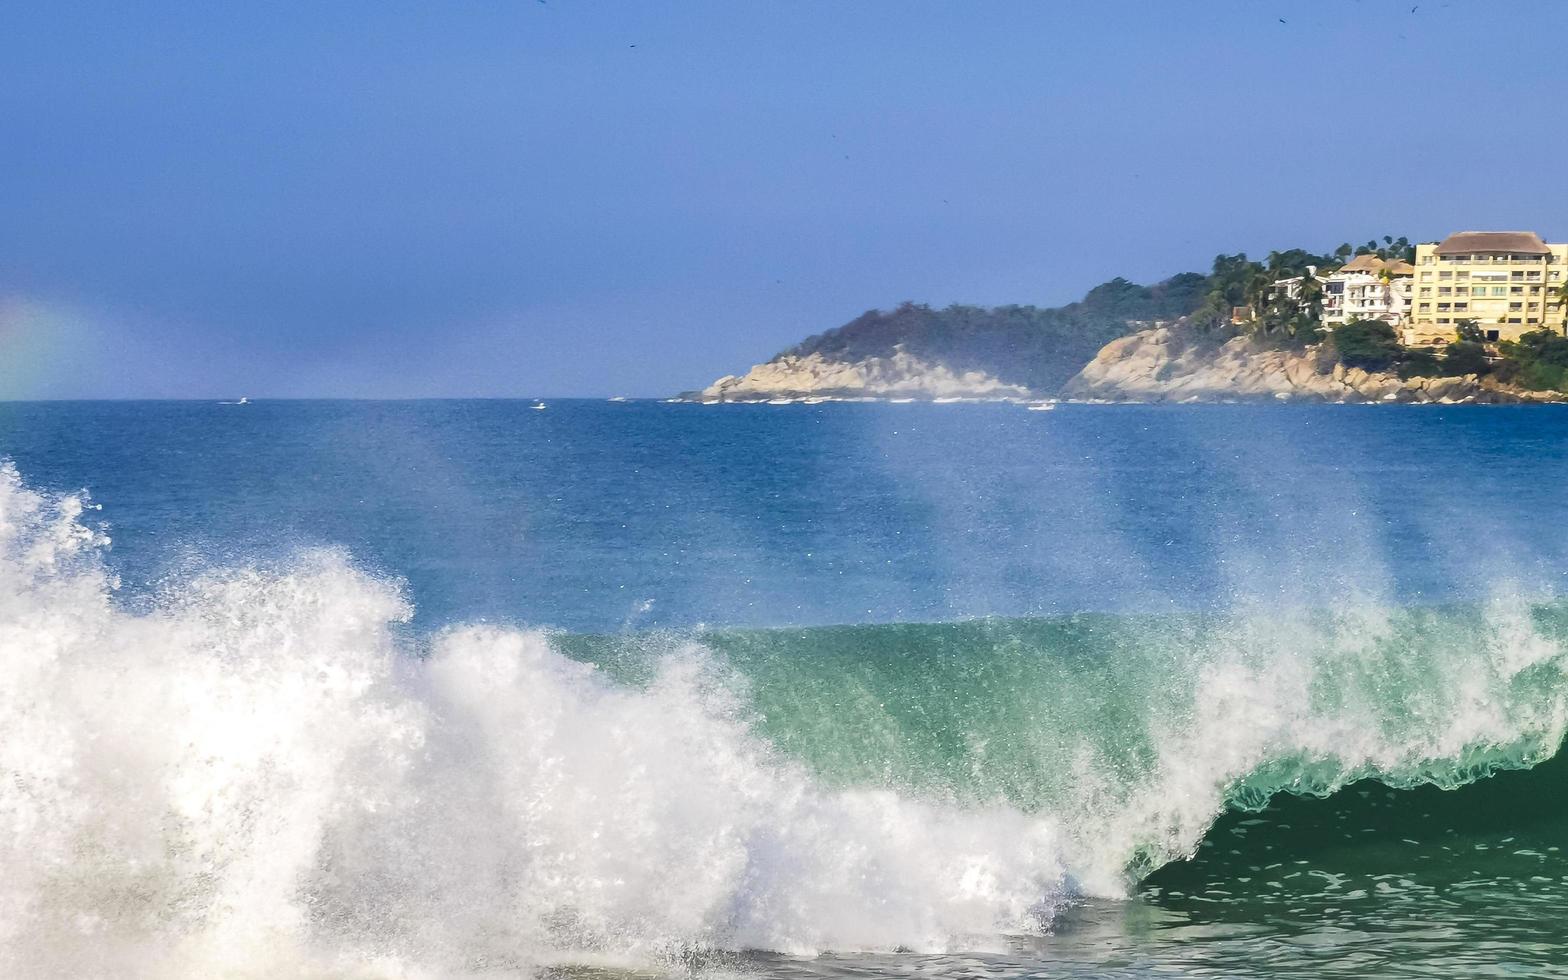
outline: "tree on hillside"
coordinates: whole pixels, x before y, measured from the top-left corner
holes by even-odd
[[[1288,341],[1300,345],[1315,342],[1319,335],[1324,301],[1323,285],[1316,277],[1318,270],[1333,264],[1333,258],[1299,249],[1269,252],[1264,268],[1251,280],[1252,304],[1255,313],[1251,326],[1253,334],[1275,342]],[[1290,280],[1295,281],[1286,287],[1278,284]]]
[[[1206,331],[1229,331],[1232,313],[1236,308],[1253,306],[1253,284],[1263,269],[1260,265],[1249,260],[1244,253],[1218,255],[1214,258],[1210,275],[1206,277],[1207,291],[1192,315],[1193,324]]]
[[[1415,257],[1415,247],[1404,235],[1397,238],[1384,234],[1381,243],[1376,239],[1372,239],[1361,245],[1354,248],[1354,255],[1372,255],[1385,260],[1395,260],[1413,262]]]
[[[1568,314],[1568,281],[1558,286],[1553,295],[1553,305],[1563,310]],[[1565,326],[1565,334],[1568,334],[1568,326]]]
[[[1473,318],[1462,318],[1456,321],[1456,333],[1458,341],[1462,342],[1479,344],[1484,342],[1485,338],[1478,321]]]
[[[1506,361],[1500,367],[1499,376],[1534,390],[1568,390],[1568,339],[1545,329],[1525,333],[1515,342],[1502,341],[1498,346]]]
[[[1443,373],[1455,376],[1469,374],[1483,375],[1489,372],[1490,366],[1484,347],[1480,343],[1462,340],[1451,344],[1446,348],[1442,362]]]
[[[1320,335],[1324,301],[1324,286],[1313,273],[1303,273],[1293,298],[1295,308],[1287,323],[1289,338],[1299,345],[1314,344]]]
[[[1334,348],[1341,362],[1349,366],[1371,371],[1385,371],[1394,364],[1401,352],[1397,336],[1392,326],[1384,322],[1376,320],[1354,320],[1336,328],[1330,336]]]
[[[1270,314],[1270,305],[1276,298],[1275,282],[1278,277],[1266,267],[1258,266],[1247,279],[1245,290],[1247,301],[1246,305],[1252,310],[1254,323],[1261,324],[1267,320]]]

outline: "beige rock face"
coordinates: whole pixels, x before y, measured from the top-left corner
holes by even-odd
[[[1064,398],[1137,402],[1167,402],[1263,399],[1339,402],[1395,402],[1432,403],[1547,401],[1544,396],[1480,380],[1475,376],[1401,379],[1392,374],[1373,373],[1332,362],[1316,348],[1301,352],[1257,349],[1248,338],[1238,337],[1217,346],[1187,334],[1180,326],[1147,329],[1110,343],[1064,387]]]
[[[684,397],[709,402],[812,398],[910,398],[925,399],[954,398],[998,400],[1031,398],[1031,391],[1021,386],[1009,384],[979,371],[956,372],[944,365],[926,361],[897,348],[893,356],[850,362],[830,360],[816,353],[804,357],[789,355],[755,366],[743,376],[724,376],[702,391]]]

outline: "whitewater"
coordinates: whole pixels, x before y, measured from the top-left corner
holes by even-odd
[[[338,549],[309,549],[275,561],[210,568],[168,583],[149,601],[121,602],[106,528],[88,496],[33,491],[10,463],[0,470],[0,777],[0,972],[8,976],[291,976],[448,977],[530,973],[562,964],[668,969],[706,951],[979,951],[1051,934],[1060,915],[1086,901],[1127,898],[1149,870],[1193,855],[1225,811],[1263,807],[1277,792],[1325,796],[1368,776],[1394,787],[1458,785],[1552,756],[1568,723],[1564,616],[1512,593],[1475,606],[1413,610],[1374,604],[1191,617],[1116,616],[811,630],[683,630],[584,637],[486,624],[410,629],[417,595]]]

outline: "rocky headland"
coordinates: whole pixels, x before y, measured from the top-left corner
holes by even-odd
[[[959,371],[912,355],[897,347],[891,356],[866,358],[854,361],[835,360],[816,352],[807,355],[785,354],[771,361],[756,365],[743,375],[722,377],[706,388],[681,397],[706,402],[763,402],[775,400],[826,399],[912,399],[1023,400],[1032,397],[1028,387],[1010,384],[978,370]]]
[[[1267,348],[1244,335],[1217,342],[1179,322],[1144,329],[1109,342],[1058,390],[1043,390],[1007,381],[980,370],[959,370],[895,347],[891,355],[841,361],[817,351],[809,354],[785,353],[742,374],[722,377],[703,389],[682,394],[681,399],[708,403],[819,400],[928,400],[1025,401],[1056,399],[1071,401],[1139,403],[1189,403],[1261,400],[1348,403],[1417,403],[1468,404],[1546,402],[1559,400],[1553,393],[1531,391],[1473,375],[1401,378],[1395,374],[1345,366],[1324,346],[1295,350]]]
[[[1323,346],[1297,350],[1267,349],[1245,335],[1216,343],[1180,323],[1142,330],[1110,342],[1060,391],[1064,399],[1093,401],[1182,403],[1268,399],[1344,403],[1497,403],[1553,401],[1552,395],[1517,388],[1473,375],[1401,378],[1394,374],[1368,371],[1340,363]]]
[[[1211,276],[1187,272],[1147,287],[1116,278],[1089,291],[1081,301],[1059,308],[901,305],[889,311],[871,310],[837,328],[812,336],[739,375],[727,375],[678,398],[706,403],[844,400],[1165,402],[1306,401],[1337,403],[1509,403],[1562,401],[1568,388],[1568,339],[1541,335],[1529,344],[1510,344],[1502,357],[1475,342],[1451,344],[1442,355],[1400,348],[1391,329],[1371,322],[1327,333],[1316,329],[1296,340],[1284,326],[1239,332],[1232,320],[1239,288],[1234,279],[1270,281],[1264,267],[1239,256],[1218,256]]]

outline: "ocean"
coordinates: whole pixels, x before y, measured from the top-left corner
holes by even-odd
[[[1556,756],[1568,726],[1568,410],[1558,406],[1061,405],[1048,413],[995,404],[712,405],[566,400],[518,401],[0,402],[0,974],[9,977],[1285,977],[1568,976],[1568,765]]]

